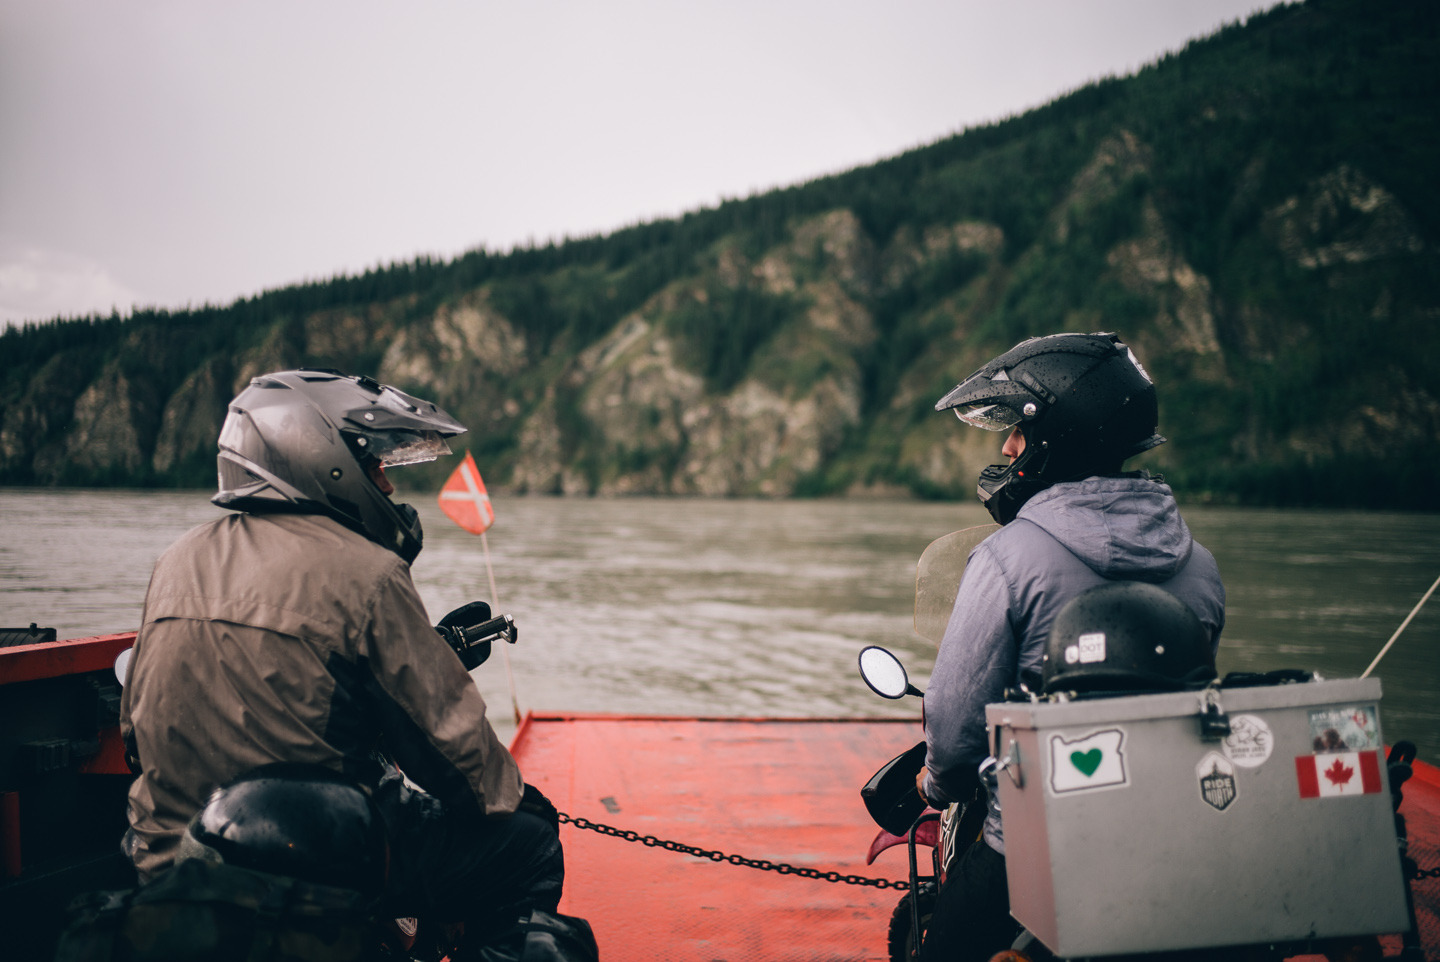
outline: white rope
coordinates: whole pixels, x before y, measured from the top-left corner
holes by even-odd
[[[1361,678],[1367,678],[1421,608],[1440,585],[1440,576],[1420,600],[1400,625],[1366,670],[1362,673]]]

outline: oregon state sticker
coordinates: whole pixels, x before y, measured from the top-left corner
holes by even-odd
[[[1071,740],[1058,733],[1049,736],[1050,758],[1050,786],[1053,793],[1062,794],[1123,787],[1128,784],[1124,752],[1125,733],[1119,729],[1106,729]]]

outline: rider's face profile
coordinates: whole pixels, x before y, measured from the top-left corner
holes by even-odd
[[[393,486],[385,476],[383,463],[378,460],[371,458],[366,460],[365,467],[369,478],[384,495],[389,496],[394,492]]]
[[[1001,454],[1013,463],[1025,450],[1026,442],[1020,428],[1016,427],[1012,431],[1002,447]]]

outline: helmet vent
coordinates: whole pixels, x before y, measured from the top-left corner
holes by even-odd
[[[1023,385],[1031,391],[1042,401],[1048,405],[1054,403],[1056,399],[1054,393],[1049,389],[1030,371],[1020,371],[1018,379]]]

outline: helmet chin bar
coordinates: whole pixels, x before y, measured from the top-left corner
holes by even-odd
[[[979,498],[997,523],[1004,525],[1013,520],[1025,503],[1037,493],[1057,483],[1073,481],[1111,472],[1102,455],[1087,464],[1061,459],[1045,440],[1032,443],[1027,438],[1026,450],[1013,462],[1005,465],[997,464],[988,466],[980,472],[977,489]]]
[[[423,546],[423,529],[416,509],[411,504],[394,504],[395,513],[401,521],[394,534],[396,544],[388,546],[409,564],[413,563]]]
[[[1048,463],[1049,445],[1045,442],[1031,443],[1028,437],[1025,449],[1012,463],[991,465],[982,470],[979,476],[977,492],[981,501],[998,524],[1005,525],[1014,519],[1025,502],[1053,482],[1042,480]]]

